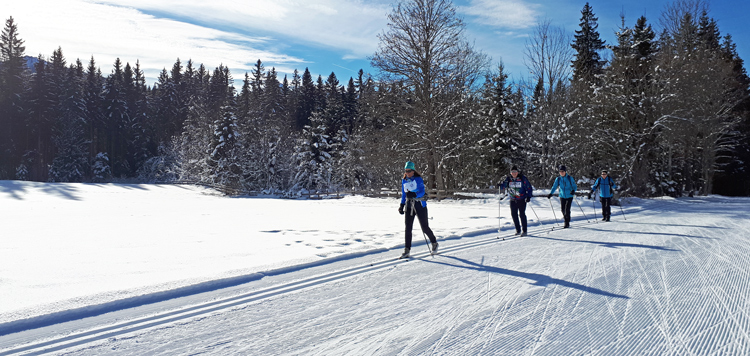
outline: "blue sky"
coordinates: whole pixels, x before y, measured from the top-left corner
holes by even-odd
[[[105,74],[109,73],[116,57],[133,65],[137,59],[152,84],[162,68],[170,69],[178,57],[184,62],[190,59],[212,70],[221,63],[228,66],[236,80],[241,80],[259,58],[269,70],[273,66],[282,75],[309,68],[313,75],[326,77],[333,71],[342,83],[361,69],[376,75],[368,59],[378,47],[377,35],[386,29],[386,16],[391,7],[392,0],[36,0],[7,2],[0,9],[3,21],[12,15],[19,26],[20,37],[26,41],[26,54],[32,56],[42,55],[49,56],[59,46],[70,63],[79,57],[85,63],[93,56]],[[467,24],[467,38],[475,43],[475,47],[491,56],[494,63],[503,62],[514,81],[527,77],[523,56],[525,43],[537,23],[546,20],[571,32],[577,29],[584,1],[553,0],[454,0],[455,5]],[[658,32],[660,13],[670,1],[658,0],[635,0],[621,1],[599,0],[590,2],[599,21],[599,33],[609,43],[614,43],[614,33],[620,24],[620,14],[624,12],[627,25],[632,26],[638,17],[645,15]],[[741,56],[746,62],[750,60],[750,29],[744,17],[750,13],[750,1],[718,1],[709,2],[710,15],[717,20],[722,34],[731,33]]]

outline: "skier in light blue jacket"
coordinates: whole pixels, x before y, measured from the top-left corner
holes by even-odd
[[[574,178],[567,173],[566,165],[562,165],[559,169],[559,177],[556,178],[548,196],[549,200],[559,187],[559,196],[561,204],[561,208],[564,218],[564,228],[570,228],[571,212],[571,207],[577,188]]]
[[[405,215],[405,250],[400,258],[408,258],[410,255],[410,250],[412,242],[413,221],[414,223],[415,214],[419,220],[420,226],[423,232],[429,239],[431,243],[431,253],[437,253],[438,245],[435,235],[429,226],[424,182],[421,176],[415,169],[415,164],[409,160],[405,165],[405,172],[402,181],[402,195],[399,209],[398,210],[400,214]]]
[[[611,211],[611,203],[615,189],[618,189],[618,187],[612,179],[612,178],[608,176],[608,170],[601,170],[601,177],[597,178],[597,179],[591,189],[592,191],[599,190],[599,195],[602,207],[602,211],[603,221],[610,221]],[[589,198],[591,197],[591,193],[589,193]]]

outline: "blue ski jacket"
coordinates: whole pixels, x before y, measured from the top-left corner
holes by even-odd
[[[402,179],[402,189],[401,204],[406,204],[406,193],[411,192],[415,193],[417,199],[421,198],[425,196],[425,188],[424,183],[422,177],[418,176],[413,176],[415,177]],[[423,207],[426,207],[426,201],[422,200],[421,203]]]
[[[603,198],[609,198],[613,197],[614,189],[618,189],[618,187],[611,178],[612,177],[607,176],[606,178],[602,179],[601,177],[597,178],[597,179],[591,189],[593,191],[599,188],[599,196]]]
[[[500,191],[505,190],[510,197],[515,200],[524,200],[528,197],[531,197],[533,194],[533,188],[531,184],[527,178],[523,175],[519,174],[515,179],[511,176],[508,176],[500,186]]]
[[[566,173],[566,176],[558,176],[555,180],[550,192],[550,194],[554,194],[558,188],[558,186],[560,190],[559,195],[560,198],[574,198],[574,193],[577,189],[577,186],[573,177]]]

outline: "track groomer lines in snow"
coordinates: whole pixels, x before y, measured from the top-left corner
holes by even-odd
[[[512,218],[516,229],[516,235],[526,236],[527,232],[527,220],[525,212],[527,203],[529,203],[533,193],[533,189],[531,184],[527,178],[521,173],[516,166],[513,166],[509,174],[500,186],[500,191],[505,192],[506,196],[510,197],[510,206]]]
[[[400,258],[409,258],[412,241],[413,224],[415,216],[418,218],[423,235],[428,236],[431,243],[431,254],[437,253],[438,244],[435,236],[428,223],[427,201],[427,196],[425,190],[424,182],[420,174],[416,171],[414,162],[407,161],[404,168],[404,173],[401,184],[401,202],[398,210],[400,214],[405,215],[405,249]]]

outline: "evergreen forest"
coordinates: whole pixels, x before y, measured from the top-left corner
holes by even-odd
[[[26,56],[21,24],[8,17],[0,39],[0,179],[51,182],[185,182],[222,187],[248,193],[293,196],[312,193],[397,189],[406,160],[414,161],[431,189],[454,191],[496,188],[512,166],[518,166],[536,187],[548,189],[562,164],[578,179],[596,178],[602,169],[608,169],[625,196],[750,195],[750,79],[730,34],[724,34],[699,1],[676,1],[657,19],[623,19],[617,26],[616,43],[602,41],[594,9],[587,3],[582,7],[579,27],[569,34],[547,22],[539,23],[529,38],[524,55],[531,76],[511,83],[504,67],[474,48],[454,4],[448,0],[404,0],[394,5],[370,62],[377,73],[360,72],[355,77],[340,78],[335,74],[313,77],[308,69],[283,76],[259,58],[250,72],[237,74],[222,65],[210,69],[195,61],[178,59],[149,86],[138,62],[101,64],[92,59],[67,59],[61,47],[48,55]],[[235,75],[240,75],[242,85],[235,87]]]

